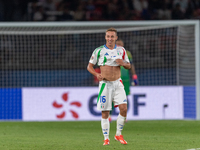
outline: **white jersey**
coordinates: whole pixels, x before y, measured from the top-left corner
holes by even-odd
[[[102,45],[104,46],[101,46],[95,49],[91,57],[89,62],[95,65],[96,64],[100,66],[108,65],[109,66],[120,66],[114,61],[117,59],[121,59],[128,63],[129,63],[129,60],[125,49],[123,48],[125,47],[117,46],[116,44],[113,50],[109,49],[106,45]]]

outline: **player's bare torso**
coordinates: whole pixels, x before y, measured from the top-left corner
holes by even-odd
[[[101,71],[101,75],[102,75],[104,80],[110,81],[114,81],[120,78],[121,74],[120,70],[120,66],[110,66],[106,65],[104,66],[100,66]]]

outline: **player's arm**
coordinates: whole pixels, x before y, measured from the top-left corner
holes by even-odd
[[[131,83],[133,86],[138,85],[138,78],[136,73],[135,68],[133,64],[131,64],[131,68],[132,78],[132,82]]]
[[[131,75],[131,81],[132,79],[131,83],[133,86],[135,85],[139,85],[138,84],[137,74],[136,73],[134,63],[133,65],[132,54],[131,55],[130,51],[126,51],[130,62],[131,63],[131,67],[130,71]]]
[[[123,54],[122,58],[124,59],[116,59],[116,63],[121,66],[122,66],[126,69],[131,69],[131,65],[128,58],[127,54],[124,48],[123,49]]]
[[[131,63],[131,67],[130,71],[131,69],[132,80],[137,80],[137,75],[135,69],[135,67],[133,63]],[[136,83],[136,85],[137,85],[137,84]]]
[[[97,78],[99,81],[103,80],[103,78],[101,74],[96,72],[94,69],[94,64],[90,63],[89,63],[87,67],[87,70],[92,74],[97,77]]]
[[[116,59],[116,63],[121,66],[122,66],[126,69],[130,69],[131,68],[131,64],[128,62],[126,62],[121,59]]]
[[[126,69],[131,69],[131,64],[129,63],[124,62],[123,68],[124,67]]]
[[[132,75],[136,74],[135,67],[133,63],[131,63],[131,73]]]
[[[136,73],[134,64],[133,64],[132,60],[130,60],[131,64],[131,69],[130,69],[132,77],[131,81],[132,79],[131,83],[133,86],[138,85],[138,78]]]

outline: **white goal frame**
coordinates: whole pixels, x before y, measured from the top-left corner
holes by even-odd
[[[93,27],[98,25],[99,26],[113,26],[111,27],[120,26],[125,26],[123,27],[130,26],[128,27],[133,26],[153,26],[180,25],[194,25],[195,27],[195,67],[196,75],[195,73],[196,98],[196,119],[199,120],[200,120],[200,51],[199,53],[200,47],[200,43],[199,39],[200,33],[200,25],[199,20],[182,20],[180,21],[94,21],[86,22],[88,21],[78,22],[14,22],[16,23],[6,22],[0,23],[0,28],[3,27],[76,27],[83,27],[81,26]]]

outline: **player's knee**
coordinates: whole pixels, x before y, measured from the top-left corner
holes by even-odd
[[[107,119],[109,115],[109,111],[102,111],[102,117],[103,119]]]
[[[125,115],[127,112],[127,108],[126,107],[122,109],[122,111]]]
[[[127,110],[127,105],[122,105],[120,108],[120,114],[123,114],[123,116],[126,116]]]

